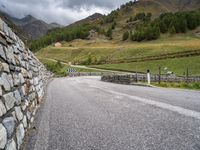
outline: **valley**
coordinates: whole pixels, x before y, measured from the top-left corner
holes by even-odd
[[[130,72],[138,72],[145,73],[149,70],[154,74],[158,74],[158,68],[161,67],[161,73],[172,72],[179,76],[185,76],[188,69],[190,77],[200,75],[199,63],[200,53],[200,16],[199,7],[200,3],[196,0],[190,0],[174,1],[170,0],[166,1],[160,0],[141,0],[139,1],[131,1],[121,6],[107,15],[95,14],[87,18],[60,29],[56,30],[52,30],[49,34],[31,43],[30,47],[39,59],[46,58],[76,65],[82,65],[94,68]],[[55,46],[56,41],[61,45],[59,46]]]
[[[190,68],[191,75],[199,75],[200,73],[199,67],[200,57],[198,52],[200,45],[200,38],[188,34],[184,35],[177,35],[170,37],[164,35],[158,40],[146,42],[123,42],[112,40],[113,41],[99,39],[93,40],[75,40],[71,42],[63,42],[61,47],[49,46],[35,53],[38,58],[49,58],[68,63],[68,62],[72,62],[74,64],[81,64],[96,68],[100,68],[105,69],[132,72],[146,72],[147,69],[149,69],[154,73],[158,73],[158,68],[160,65],[163,69],[167,67],[177,75],[184,75],[186,71],[187,67]],[[168,58],[169,54],[176,54],[171,57],[175,58]],[[88,63],[89,57],[91,57],[91,61],[89,65]],[[197,52],[192,55],[193,51]],[[149,60],[146,58],[151,58],[153,59]],[[190,52],[189,54],[184,52]],[[184,63],[187,62],[187,64]]]

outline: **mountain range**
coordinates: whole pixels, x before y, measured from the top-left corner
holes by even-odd
[[[50,29],[62,27],[62,26],[56,23],[53,23],[49,24],[30,15],[25,16],[25,17],[20,19],[13,17],[6,13],[2,11],[0,11],[0,17],[12,28],[20,37],[21,38],[26,42],[31,41],[29,40],[34,40],[39,38],[46,34]]]
[[[52,29],[64,27],[56,23],[51,23],[49,24],[30,15],[25,16],[25,17],[20,19],[13,17],[6,13],[2,11],[0,11],[0,17],[13,29],[15,33],[17,33],[20,37],[26,43],[30,41],[35,40],[47,34],[47,32],[52,30]],[[103,17],[103,15],[99,13],[96,13],[83,19],[66,26],[69,27],[80,25],[85,23],[89,23],[93,21],[95,21]]]
[[[127,23],[127,20],[131,17],[135,16],[137,13],[142,12],[147,13],[151,13],[153,17],[154,18],[158,17],[160,14],[168,12],[187,11],[195,10],[200,9],[200,0],[140,0],[136,1],[131,1],[128,3],[123,5],[118,9],[113,11],[113,12],[117,12],[118,16],[115,16],[115,22],[117,23],[116,27],[113,31],[114,38],[117,39],[121,39],[121,34],[128,28],[130,28],[130,23]],[[12,17],[4,12],[0,11],[0,17],[10,26],[14,29],[14,30],[25,42],[35,40],[43,36],[48,33],[48,31],[62,26],[56,23],[53,23],[49,24],[30,15],[28,15],[25,17],[20,19]],[[67,26],[68,28],[79,25],[87,23],[93,23],[91,22],[97,23],[98,26],[100,24],[99,23],[102,19],[107,17],[109,19],[110,15],[112,19],[112,13],[107,16],[103,16],[102,14],[96,13],[86,18],[73,23]],[[112,27],[112,20],[109,24],[109,22],[105,23],[101,26],[102,29],[107,30],[111,25]],[[136,22],[131,22],[131,27],[134,23]]]

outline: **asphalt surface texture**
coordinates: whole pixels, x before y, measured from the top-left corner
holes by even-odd
[[[100,77],[77,77],[75,78],[61,78],[55,79],[49,84],[45,100],[38,112],[35,122],[35,127],[28,137],[24,149],[27,150],[200,150],[200,92],[196,91],[146,87],[123,85],[104,82],[100,81]]]

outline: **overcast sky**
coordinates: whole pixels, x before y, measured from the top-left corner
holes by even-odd
[[[106,14],[112,10],[117,8],[122,4],[127,2],[131,0],[0,0],[0,9],[5,11],[15,17],[20,18],[21,18],[29,14],[30,14],[49,23],[54,22],[61,23],[59,24],[65,25],[69,24],[73,22],[84,18],[97,12],[99,13]]]

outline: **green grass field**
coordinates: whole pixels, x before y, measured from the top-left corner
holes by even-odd
[[[91,66],[93,67],[105,69],[115,70],[126,71],[131,71],[135,72],[136,71],[141,72],[145,72],[149,69],[153,74],[157,74],[159,69],[158,69],[160,65],[162,69],[162,73],[165,73],[164,68],[168,68],[168,70],[173,72],[177,75],[185,75],[186,73],[187,68],[189,68],[189,74],[192,75],[200,75],[200,56],[197,56],[195,57],[178,58],[172,59],[159,60],[151,61],[139,62],[127,63],[113,64],[95,65]]]
[[[46,59],[40,59],[42,58],[38,59],[44,64],[49,71],[53,72],[56,76],[60,77],[67,76],[68,74],[67,69],[71,67],[70,66],[66,64],[63,64],[63,63],[50,60]],[[99,71],[95,69],[91,69],[81,68],[75,67],[76,71],[79,72],[99,72]],[[104,72],[106,71],[101,71]]]
[[[35,54],[40,58],[49,58],[59,60],[65,62],[73,62],[79,64],[83,63],[83,62],[87,61],[89,55],[91,55],[93,59],[96,59],[98,61],[105,60],[110,62],[118,60],[129,59],[135,60],[133,58],[144,57],[153,56],[158,55],[184,51],[200,49],[200,39],[195,37],[178,35],[170,38],[164,36],[160,39],[155,41],[137,43],[139,42],[131,42],[109,41],[96,41],[78,40],[68,43],[64,43],[62,47],[58,48],[53,46],[46,47]]]
[[[160,87],[169,88],[176,88],[187,89],[196,90],[200,90],[200,83],[188,83],[190,84],[184,83],[164,83],[164,82],[160,84],[156,83],[152,83],[152,85]]]

